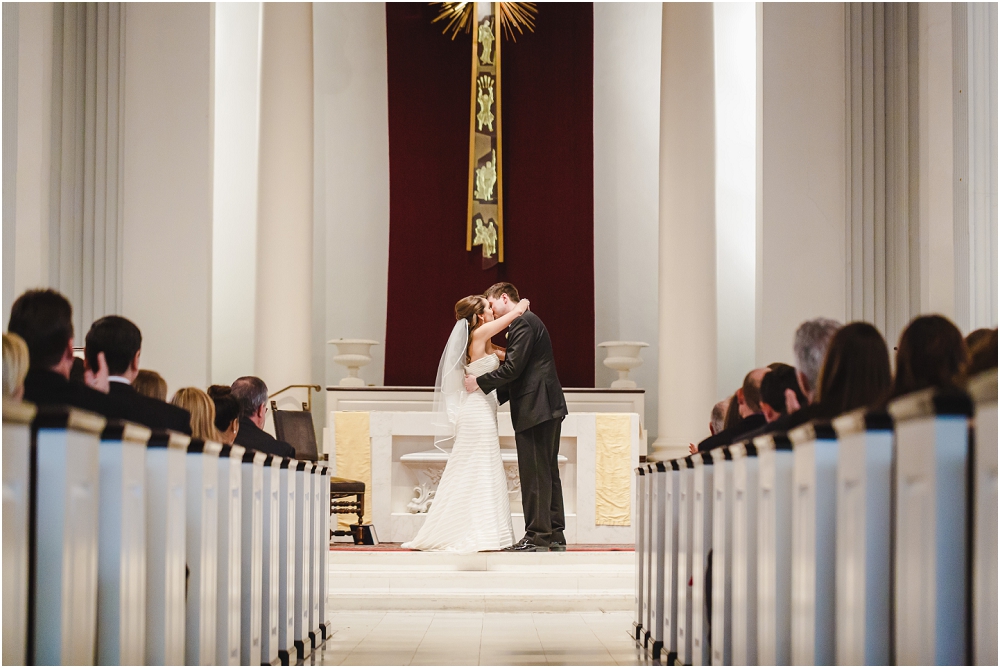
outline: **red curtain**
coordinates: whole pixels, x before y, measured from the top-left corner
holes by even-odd
[[[546,325],[551,336],[560,380],[565,387],[594,387],[593,140],[593,8],[589,3],[541,3],[534,31],[502,43],[502,93],[505,262],[483,271],[479,247],[465,251],[469,148],[471,37],[463,33],[453,41],[431,22],[438,10],[423,3],[386,3],[390,172],[390,229],[385,384],[395,386],[433,386],[440,353],[454,324],[453,304],[464,296],[480,293],[497,281],[511,281]]]

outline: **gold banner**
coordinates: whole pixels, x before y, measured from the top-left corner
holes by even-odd
[[[596,441],[595,464],[596,509],[595,524],[599,526],[630,526],[631,505],[631,416],[627,414],[596,414]]]
[[[472,250],[473,246],[481,246],[484,270],[504,260],[503,241],[502,150],[501,109],[501,44],[497,23],[497,3],[475,3],[476,21],[472,33],[472,69],[470,135],[469,194],[467,224],[467,250]]]
[[[364,522],[370,522],[371,504],[371,446],[369,412],[360,412],[336,411],[334,417],[336,452],[335,456],[337,476],[365,483],[365,503]],[[338,529],[349,530],[351,524],[356,522],[356,515],[337,515]]]

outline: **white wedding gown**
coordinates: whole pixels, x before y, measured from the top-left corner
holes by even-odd
[[[479,391],[466,396],[457,420],[454,443],[439,485],[423,525],[414,539],[401,546],[409,549],[466,553],[503,549],[513,544],[514,540],[506,478],[500,451],[496,415],[498,405],[494,394],[486,395]],[[469,374],[477,376],[496,370],[499,366],[499,360],[495,353],[470,363],[466,369]]]

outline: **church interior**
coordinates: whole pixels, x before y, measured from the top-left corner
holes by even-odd
[[[30,665],[997,665],[998,3],[530,2],[3,2],[3,663]],[[477,451],[500,491],[492,500],[466,458],[472,398],[481,388],[489,443]],[[460,517],[461,544],[420,547],[449,501]],[[513,538],[490,544],[480,519],[491,513]],[[455,331],[466,347],[450,376],[444,361]],[[477,344],[496,364],[475,372]]]

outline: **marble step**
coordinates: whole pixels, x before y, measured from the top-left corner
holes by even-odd
[[[331,553],[329,587],[332,607],[342,610],[466,610],[500,612],[527,611],[630,611],[634,605],[634,552],[588,551],[557,553],[482,553],[466,555],[396,551],[335,551]]]

